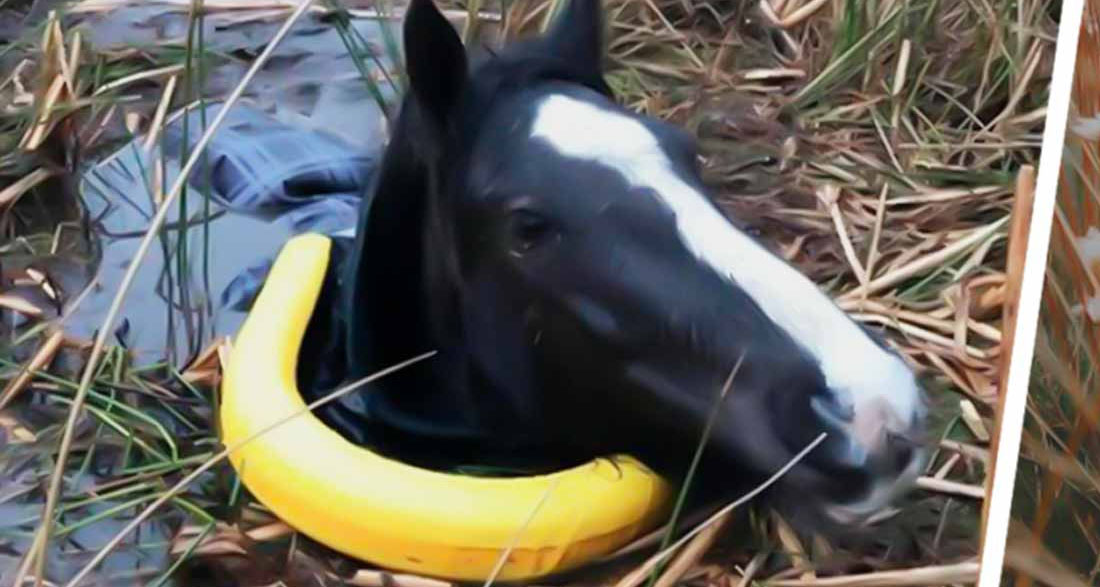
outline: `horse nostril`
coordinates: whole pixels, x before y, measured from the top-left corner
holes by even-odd
[[[855,415],[853,406],[841,403],[833,394],[826,396],[815,396],[810,399],[811,407],[815,413],[833,426],[842,427],[846,424],[852,422]]]
[[[912,459],[914,450],[911,446],[906,445],[896,446],[894,451],[895,459],[895,466],[898,471],[903,470],[907,468]]]
[[[887,433],[887,455],[894,470],[900,472],[908,468],[916,457],[917,443],[913,440],[900,434],[894,433]]]

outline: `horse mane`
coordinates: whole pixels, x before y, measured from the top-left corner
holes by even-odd
[[[451,438],[459,452],[462,441],[488,437],[484,419],[486,399],[479,388],[481,382],[464,351],[458,261],[449,220],[449,206],[439,185],[442,152],[451,141],[474,141],[485,117],[502,99],[544,83],[576,83],[611,98],[612,92],[596,69],[581,68],[552,53],[544,38],[512,43],[499,52],[482,51],[471,62],[469,78],[453,123],[444,129],[435,128],[423,105],[410,93],[404,97],[392,126],[391,136],[362,204],[355,243],[343,272],[341,305],[345,316],[347,380],[355,380],[404,359],[433,349],[440,352],[432,361],[390,376],[374,384],[367,400],[379,407],[395,400],[423,415],[422,422],[400,421],[403,430],[419,430],[427,438]],[[417,441],[404,436],[387,443],[386,426],[372,423],[371,443],[398,446],[406,454]],[[388,411],[380,419],[389,425],[400,419]],[[429,450],[439,451],[438,441]]]

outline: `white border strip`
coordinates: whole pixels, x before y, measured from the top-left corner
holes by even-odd
[[[1025,259],[1014,342],[1007,380],[997,453],[981,562],[978,587],[999,587],[1003,569],[1004,555],[1029,384],[1041,297],[1062,158],[1084,0],[1064,0],[1060,21],[1054,65],[1036,187],[1036,194]]]

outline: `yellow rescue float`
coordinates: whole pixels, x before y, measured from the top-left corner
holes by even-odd
[[[638,461],[625,455],[602,458],[554,474],[521,477],[475,477],[417,468],[379,455],[342,437],[309,412],[276,427],[237,450],[230,457],[244,484],[257,499],[297,530],[340,552],[391,569],[455,580],[476,581],[488,578],[504,552],[509,553],[496,578],[503,580],[527,580],[573,568],[617,550],[663,521],[672,491],[665,481]],[[304,407],[295,379],[300,346],[323,283],[330,257],[331,241],[322,235],[308,234],[291,239],[280,253],[236,340],[223,378],[220,417],[223,442],[230,447]]]

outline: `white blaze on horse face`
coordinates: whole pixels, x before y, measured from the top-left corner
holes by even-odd
[[[923,406],[914,376],[899,358],[882,349],[835,305],[813,282],[734,227],[704,195],[681,179],[656,137],[644,124],[627,115],[563,94],[551,94],[537,103],[531,135],[545,141],[561,155],[598,163],[620,173],[630,184],[651,189],[674,214],[680,239],[696,257],[746,292],[770,318],[819,361],[830,390],[848,396],[835,398],[855,416],[845,426],[852,444],[852,459],[862,461],[859,453],[878,449],[887,431],[906,432]]]

